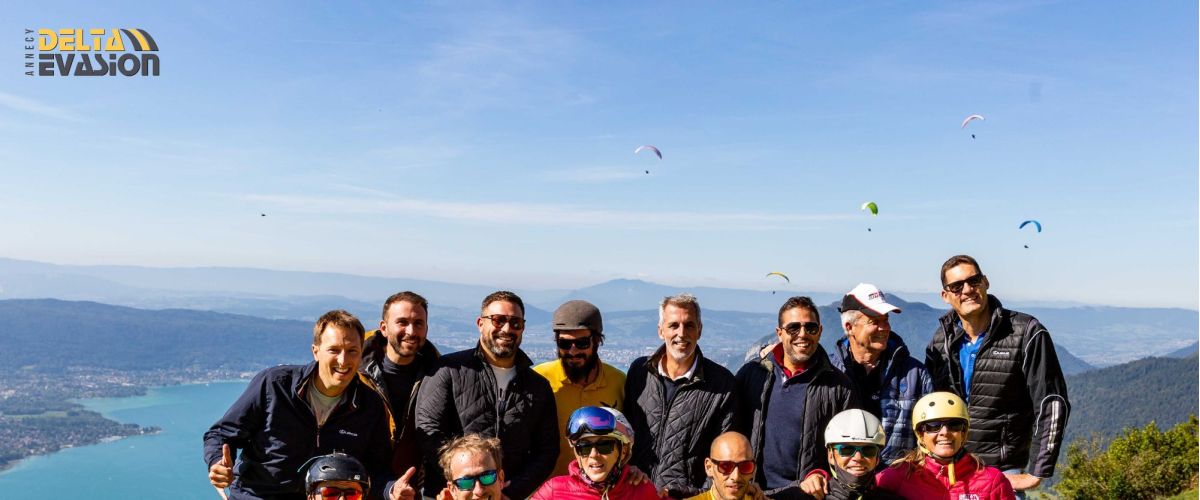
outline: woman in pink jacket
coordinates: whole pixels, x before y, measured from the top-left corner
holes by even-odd
[[[596,499],[619,500],[659,500],[658,495],[653,484],[648,481],[635,485],[630,483],[628,462],[632,452],[634,432],[623,414],[613,408],[588,406],[576,410],[568,419],[566,434],[574,450],[575,460],[569,464],[568,474],[552,478],[532,495],[532,500],[592,500]]]
[[[999,469],[984,465],[980,459],[964,449],[969,423],[969,418],[966,405],[960,397],[948,392],[935,392],[922,397],[913,408],[913,424],[918,440],[918,448],[892,463],[892,465],[877,475],[877,485],[881,488],[895,493],[907,499],[998,500],[1011,500],[1016,497],[1010,483]]]

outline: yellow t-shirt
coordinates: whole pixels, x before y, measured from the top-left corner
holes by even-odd
[[[559,433],[561,437],[559,458],[551,477],[568,474],[568,464],[574,459],[573,451],[565,436],[565,429],[568,418],[576,409],[586,406],[606,406],[621,410],[623,405],[625,374],[616,368],[602,362],[598,376],[591,384],[584,386],[571,383],[567,378],[560,360],[556,359],[532,367],[535,371],[547,379],[555,396],[558,417]]]
[[[713,494],[711,489],[692,497],[690,497],[685,500],[717,500],[718,497],[714,494]],[[743,496],[743,500],[752,500],[752,496],[747,494]]]

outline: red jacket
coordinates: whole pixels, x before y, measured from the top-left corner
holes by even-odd
[[[569,471],[567,475],[554,477],[545,483],[531,496],[531,500],[592,500],[604,498],[611,500],[660,500],[653,483],[647,481],[635,486],[630,485],[628,481],[628,465],[623,468],[621,477],[617,485],[608,490],[607,496],[602,496],[602,492],[586,484],[580,477],[581,472],[577,460],[569,463]]]
[[[976,460],[971,454],[965,454],[955,465],[956,483],[950,486],[946,467],[932,459],[924,459],[924,467],[917,467],[907,461],[893,465],[877,474],[876,481],[880,488],[893,492],[907,499],[990,500],[1011,500],[1016,497],[1010,483],[1001,471],[994,467],[986,467],[978,470]]]

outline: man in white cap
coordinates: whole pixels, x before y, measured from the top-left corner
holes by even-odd
[[[887,439],[878,462],[884,466],[917,445],[911,424],[912,405],[923,396],[932,391],[932,380],[924,365],[911,356],[902,338],[890,330],[889,313],[902,313],[900,308],[888,302],[886,295],[873,284],[861,283],[844,296],[839,308],[841,323],[846,336],[838,340],[829,356],[832,364],[850,379],[859,398],[858,406],[881,420]],[[897,410],[885,412],[886,407]]]

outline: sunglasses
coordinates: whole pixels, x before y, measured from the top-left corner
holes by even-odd
[[[924,433],[934,433],[938,432],[944,427],[953,432],[961,432],[965,430],[967,425],[964,421],[957,419],[948,419],[946,420],[938,420],[923,422],[918,425],[918,430]]]
[[[754,472],[755,468],[755,465],[753,461],[749,460],[737,462],[733,461],[721,461],[710,459],[722,475],[730,475],[736,468],[741,475],[748,475]]]
[[[943,286],[944,290],[953,293],[957,294],[961,292],[966,284],[969,284],[974,289],[978,288],[986,278],[986,276],[982,274],[976,274],[965,279],[949,283]]]
[[[592,343],[592,338],[589,336],[575,339],[557,338],[556,343],[559,350],[569,351],[573,347],[579,350],[585,350],[591,347]]]
[[[481,319],[488,318],[494,328],[499,329],[503,327],[506,323],[511,326],[513,330],[523,330],[526,321],[521,317],[501,315],[490,315],[488,316],[481,316]]]
[[[876,445],[861,445],[835,444],[833,447],[836,453],[842,457],[852,457],[855,453],[859,453],[862,457],[867,459],[874,458],[879,454],[879,447]]]
[[[329,486],[325,486],[317,489],[316,491],[323,500],[335,500],[339,499],[352,500],[361,500],[363,496],[363,491],[352,488],[345,489]]]
[[[791,336],[795,336],[803,332],[809,335],[814,335],[818,334],[820,328],[820,324],[816,322],[793,322],[783,326],[783,330],[787,332]]]
[[[573,445],[576,455],[582,457],[589,456],[594,448],[600,455],[605,455],[613,452],[619,441],[610,439],[589,442],[580,442]]]
[[[451,480],[459,491],[471,491],[474,487],[477,480],[481,486],[491,486],[497,481],[498,475],[497,470],[490,470],[474,476],[465,476]]]

